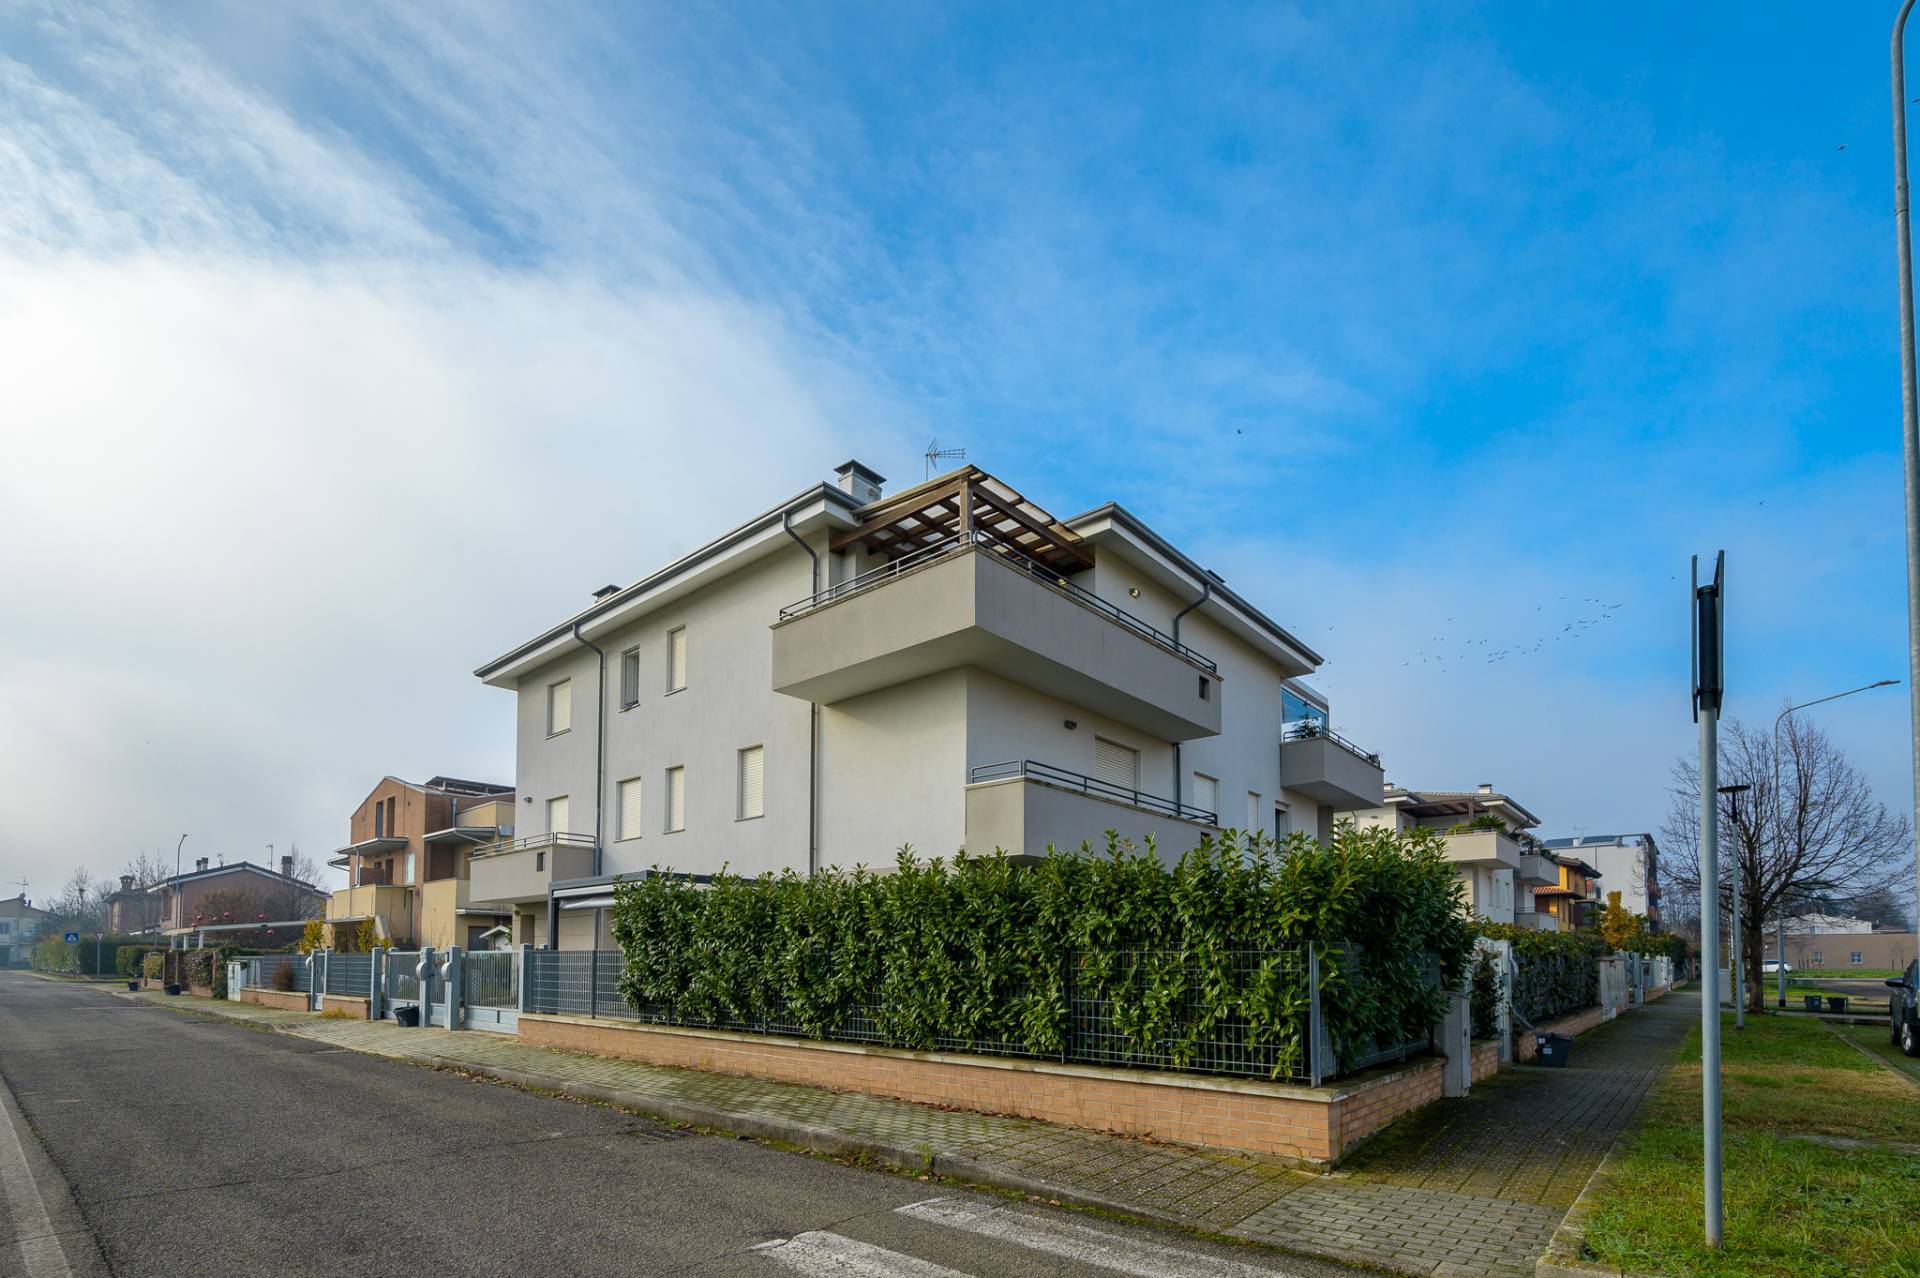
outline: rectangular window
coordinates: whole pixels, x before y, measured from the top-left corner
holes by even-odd
[[[623,709],[629,709],[638,704],[639,698],[640,663],[640,649],[636,647],[624,651],[621,656],[621,705]]]
[[[1247,792],[1246,822],[1242,828],[1247,834],[1254,834],[1258,832],[1261,826],[1260,815],[1262,810],[1261,797],[1258,792]]]
[[[1284,805],[1275,805],[1273,827],[1276,841],[1284,841],[1290,833],[1290,810]]]
[[[1204,811],[1218,814],[1218,782],[1216,778],[1195,772],[1193,776],[1192,805]]]
[[[402,884],[411,884],[415,882],[414,871],[414,852],[407,852],[404,859],[404,876],[402,880]]]
[[[1096,779],[1131,792],[1138,791],[1139,775],[1138,771],[1139,751],[1099,737],[1095,737],[1094,775]]]
[[[685,785],[684,766],[675,766],[666,770],[666,809],[665,832],[677,832],[685,829]]]
[[[737,774],[737,819],[745,820],[764,816],[764,750],[761,745],[741,749],[738,753]]]
[[[639,777],[620,781],[618,788],[618,803],[619,839],[626,840],[640,837],[642,830],[642,782]]]
[[[374,814],[375,818],[374,829],[374,839],[385,838],[386,826],[385,816],[386,812],[385,801],[376,803]]]
[[[1850,952],[1849,962],[1853,965],[1863,965],[1863,953],[1859,951]]]
[[[535,868],[536,872],[541,872],[545,870],[545,849],[536,850],[535,857]]]
[[[569,796],[557,796],[547,800],[547,833],[550,835],[570,832],[570,803]]]
[[[668,650],[667,689],[669,693],[685,689],[687,682],[687,639],[686,628],[682,626],[669,631]]]
[[[1811,957],[1813,966],[1817,968],[1824,965],[1824,956],[1823,951],[1817,949],[1812,951]]]
[[[547,704],[547,735],[551,736],[569,731],[571,726],[571,679],[564,679],[549,685]]]

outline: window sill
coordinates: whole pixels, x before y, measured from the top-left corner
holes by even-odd
[[[571,732],[570,728],[560,730],[556,732],[550,732],[546,734],[546,739],[550,740],[560,736],[567,735]]]
[[[641,704],[638,700],[634,702],[622,704],[619,708],[620,712],[623,713],[636,708]]]
[[[686,686],[685,685],[675,688],[669,688],[664,692],[663,696],[672,696],[686,691]]]
[[[685,832],[685,826],[677,828],[664,830],[662,833],[666,835],[671,835]]]
[[[748,816],[739,816],[735,818],[736,823],[755,821],[765,819],[765,812]]]

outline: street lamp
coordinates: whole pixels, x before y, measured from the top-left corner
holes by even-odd
[[[1741,893],[1742,861],[1737,844],[1733,859],[1731,907],[1732,917],[1730,970],[1732,974],[1732,982],[1736,1029],[1744,1030],[1744,974],[1741,950]],[[1739,795],[1751,789],[1748,783],[1718,787],[1718,792],[1730,797],[1737,832]],[[1717,894],[1717,881],[1713,887]]]
[[[1785,851],[1781,804],[1779,731],[1782,721],[1796,711],[1875,689],[1897,685],[1899,680],[1882,679],[1872,683],[1787,707],[1777,715],[1772,728],[1771,740],[1775,851],[1778,862],[1784,866]],[[1784,905],[1777,918],[1777,1005],[1780,1010],[1786,1008],[1786,989],[1785,914]],[[1916,913],[1916,923],[1920,925],[1920,913]]]
[[[1916,839],[1920,839],[1920,387],[1916,386],[1915,345],[1906,126],[1906,96],[1904,66],[1904,27],[1915,0],[1904,0],[1893,26],[1891,44],[1891,88],[1895,158],[1895,203],[1902,401],[1902,431],[1908,600],[1911,758]],[[1916,926],[1920,928],[1920,856],[1916,854]]]

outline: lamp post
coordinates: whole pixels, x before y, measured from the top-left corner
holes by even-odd
[[[1891,77],[1895,174],[1895,202],[1902,400],[1902,431],[1908,600],[1911,764],[1916,838],[1920,840],[1920,390],[1916,386],[1915,346],[1906,127],[1906,96],[1904,66],[1904,27],[1915,0],[1904,0],[1893,26],[1891,44]],[[1920,855],[1916,855],[1915,880],[1916,927],[1920,927]]]
[[[1779,734],[1781,722],[1797,711],[1875,689],[1897,685],[1899,680],[1882,679],[1872,683],[1787,707],[1777,715],[1772,728],[1771,740],[1775,851],[1779,864],[1785,865],[1785,847],[1781,803]],[[1786,1006],[1785,912],[1783,900],[1777,926],[1778,963],[1776,972],[1777,1004],[1781,1010]]]
[[[1735,1012],[1735,1028],[1744,1031],[1744,967],[1741,949],[1741,881],[1743,869],[1740,847],[1737,843],[1733,855],[1731,906],[1732,917],[1730,970]],[[1752,788],[1748,783],[1717,787],[1719,793],[1729,795],[1735,821],[1736,838],[1738,835],[1738,796]],[[1717,881],[1714,886],[1717,894]]]

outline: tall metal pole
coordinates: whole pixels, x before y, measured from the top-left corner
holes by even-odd
[[[1920,399],[1917,395],[1906,129],[1906,95],[1904,69],[1904,27],[1915,0],[1904,0],[1894,23],[1891,41],[1891,67],[1899,308],[1909,639],[1910,725],[1915,835],[1920,840]],[[1915,926],[1920,929],[1920,854],[1915,856]]]
[[[1718,872],[1717,714],[1704,708],[1699,715],[1701,792],[1701,899],[1702,969],[1702,1031],[1705,1233],[1709,1247],[1719,1248],[1723,1239],[1721,1164],[1720,1028],[1718,966],[1719,949]]]
[[[1736,1030],[1745,1030],[1744,1013],[1744,957],[1741,941],[1741,884],[1744,868],[1740,846],[1737,842],[1732,864],[1731,885],[1731,910],[1732,914],[1730,967],[1735,1015]],[[1733,805],[1735,810],[1736,830],[1738,835],[1738,792],[1749,787],[1741,786],[1734,789]]]

